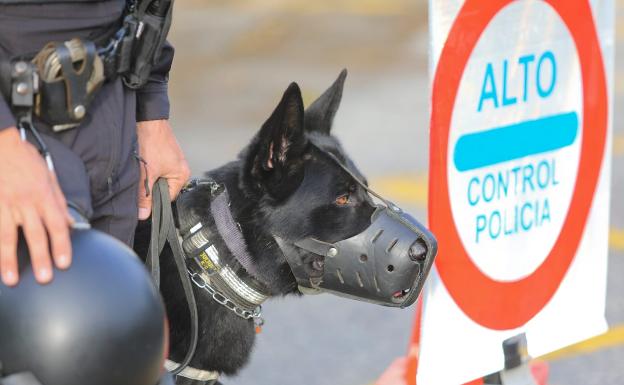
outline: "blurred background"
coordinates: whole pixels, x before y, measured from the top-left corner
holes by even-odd
[[[349,70],[341,106],[334,124],[334,132],[375,188],[421,219],[426,220],[429,98],[427,63],[428,41],[427,2],[423,0],[186,0],[176,2],[170,39],[176,48],[176,57],[171,75],[172,122],[195,176],[234,159],[268,117],[289,83],[294,80],[300,85],[306,106],[332,83],[342,68]],[[388,309],[326,295],[271,300],[264,307],[265,326],[259,337],[249,365],[239,376],[224,379],[225,385],[365,385],[373,383],[394,358],[406,353],[413,322],[413,309]],[[624,271],[624,156],[624,111],[618,108],[624,98],[624,64],[616,59],[615,114],[609,272],[607,318],[612,329],[607,335],[549,356],[552,385],[624,385],[624,282],[621,278]],[[624,2],[617,0],[617,50],[624,45]]]

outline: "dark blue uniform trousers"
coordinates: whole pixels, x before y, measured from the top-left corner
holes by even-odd
[[[134,91],[124,87],[119,78],[104,84],[89,108],[86,120],[78,127],[55,133],[44,123],[35,121],[35,125],[43,135],[52,155],[57,176],[62,189],[68,201],[79,207],[81,212],[88,218],[93,228],[101,230],[132,246],[138,211],[137,200],[139,177],[139,167],[136,131],[136,96]]]

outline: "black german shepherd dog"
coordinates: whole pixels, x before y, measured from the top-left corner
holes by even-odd
[[[259,276],[254,277],[268,288],[272,296],[300,294],[295,279],[283,254],[274,239],[275,235],[290,243],[309,236],[328,242],[334,242],[354,236],[369,226],[374,207],[366,191],[322,151],[333,154],[364,180],[337,140],[330,132],[335,114],[340,104],[346,71],[344,69],[334,84],[304,111],[300,89],[296,83],[290,84],[276,108],[249,144],[239,155],[238,159],[206,173],[213,179],[226,186],[231,202],[231,209],[234,219],[239,222],[249,252],[258,268]],[[199,313],[199,338],[196,352],[190,366],[204,370],[215,371],[232,376],[246,364],[254,343],[255,329],[252,321],[243,319],[213,300],[207,292],[194,287]],[[166,247],[161,256],[162,281],[161,286],[170,325],[170,360],[181,362],[189,345],[190,336],[187,305],[170,250]],[[149,226],[139,226],[135,248],[140,256],[146,255],[149,239]],[[318,276],[322,266],[318,257],[310,254],[308,266],[310,276]],[[204,225],[215,226],[209,215],[209,199],[204,202],[195,202],[206,207]],[[222,244],[220,250],[228,250]]]

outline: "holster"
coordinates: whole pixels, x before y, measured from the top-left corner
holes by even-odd
[[[97,53],[94,42],[75,39],[60,43],[55,42],[49,43],[37,54],[33,60],[40,78],[39,91],[36,95],[34,113],[42,120],[50,125],[54,131],[59,131],[77,126],[85,118],[88,107],[96,92],[104,81],[103,64]]]

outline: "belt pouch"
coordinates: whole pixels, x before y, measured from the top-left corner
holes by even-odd
[[[33,59],[39,73],[40,83],[35,105],[35,114],[42,120],[47,123],[57,132],[77,126],[82,122],[86,115],[88,106],[97,90],[101,85],[104,79],[102,62],[96,51],[94,43],[77,39],[61,43],[55,42],[47,44]]]

